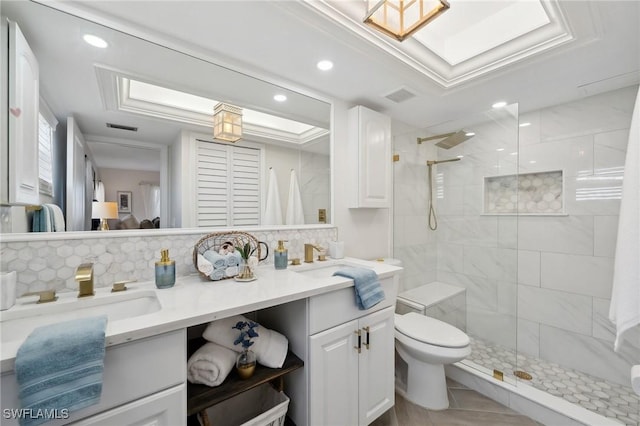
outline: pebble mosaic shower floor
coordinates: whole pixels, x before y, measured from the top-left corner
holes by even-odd
[[[497,369],[503,372],[506,378],[517,380],[513,372],[517,369],[529,373],[533,378],[526,382],[536,388],[609,418],[616,420],[622,424],[640,426],[640,397],[633,392],[631,388],[597,378],[578,371],[565,368],[557,364],[520,354],[516,355],[515,351],[472,337],[471,342],[472,349],[471,354],[467,359],[489,370]]]

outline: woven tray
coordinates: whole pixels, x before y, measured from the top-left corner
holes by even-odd
[[[250,244],[252,250],[255,250],[255,254],[260,258],[260,246],[257,239],[252,235],[248,233],[239,231],[232,231],[228,232],[222,232],[212,233],[204,236],[195,244],[193,254],[193,262],[200,275],[205,278],[209,278],[206,275],[199,271],[197,262],[198,260],[198,254],[202,254],[206,251],[212,249],[218,252],[221,247],[226,244],[230,244],[235,248],[239,248],[244,247],[246,243]],[[234,278],[233,276],[221,278],[224,279]]]

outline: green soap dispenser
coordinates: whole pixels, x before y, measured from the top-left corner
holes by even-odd
[[[288,251],[284,244],[285,240],[279,240],[277,248],[274,251],[274,261],[275,269],[279,270],[287,268],[288,262]]]
[[[161,249],[161,259],[155,263],[155,283],[157,288],[161,289],[173,287],[175,283],[175,261],[169,258],[169,249]]]

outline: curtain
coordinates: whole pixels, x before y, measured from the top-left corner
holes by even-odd
[[[155,218],[160,216],[160,189],[159,185],[147,183],[141,183],[140,186],[142,194],[143,205],[144,209],[144,218],[151,220]]]

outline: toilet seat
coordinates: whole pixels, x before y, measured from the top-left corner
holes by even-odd
[[[455,327],[442,321],[413,312],[402,315],[395,315],[395,327],[398,332],[410,338],[420,342],[435,346],[453,348],[462,348],[468,346],[470,343],[469,337],[463,332]]]

